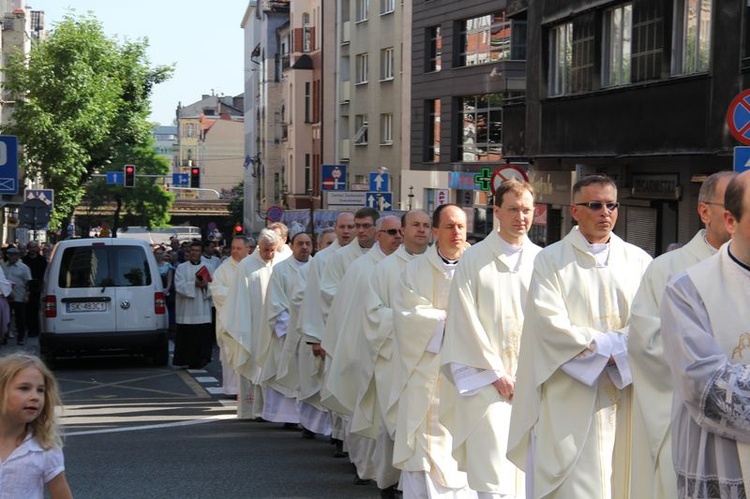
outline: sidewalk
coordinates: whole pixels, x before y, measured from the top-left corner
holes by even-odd
[[[29,338],[27,337],[25,341],[25,345],[20,346],[16,344],[16,338],[9,338],[7,345],[0,345],[0,356],[7,355],[13,353],[27,353],[35,355],[39,355],[39,337]]]

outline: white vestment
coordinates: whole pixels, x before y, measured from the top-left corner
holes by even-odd
[[[674,251],[668,252],[655,259],[648,267],[633,302],[628,339],[628,354],[633,377],[633,440],[631,460],[631,496],[658,499],[671,499],[677,497],[677,482],[672,459],[671,420],[673,385],[661,335],[661,301],[667,283],[680,272],[717,252],[705,241],[705,230],[700,230],[688,244]]]
[[[359,244],[356,238],[351,243],[337,250],[335,254],[324,268],[320,280],[321,305],[323,324],[327,324],[329,312],[342,280],[349,267],[355,260],[369,251],[369,248],[362,248]]]
[[[292,304],[294,286],[301,278],[303,268],[307,266],[307,262],[299,262],[293,256],[274,266],[266,294],[263,324],[260,333],[268,338],[267,344],[264,340],[261,346],[266,351],[258,355],[259,362],[262,366],[261,383],[265,388],[263,418],[269,421],[289,423],[299,423],[299,415],[296,405],[297,391],[277,382],[278,373],[285,374],[289,369],[282,357],[286,342],[289,338],[290,324],[296,324],[299,304]],[[287,358],[286,362],[294,361],[296,371],[296,356],[291,359]],[[291,342],[295,342],[298,337],[297,333]]]
[[[667,286],[662,302],[662,333],[674,385],[672,435],[674,464],[677,473],[678,499],[745,498],[750,490],[750,308],[747,301],[750,296],[750,267],[741,263],[730,254],[731,246],[725,243],[717,254],[687,269]]]
[[[630,314],[630,305],[651,258],[643,251],[612,234],[607,245],[590,245],[575,226],[564,239],[542,250],[537,256],[524,312],[524,321],[508,444],[508,457],[527,474],[527,499],[542,497],[616,499],[629,497],[630,427],[631,423],[630,378],[625,342]],[[527,458],[531,451],[533,457],[529,470]]]
[[[484,240],[465,251],[458,265],[449,297],[444,345],[441,351],[443,370],[447,377],[441,391],[441,421],[453,437],[453,456],[458,461],[459,469],[466,471],[470,488],[477,491],[523,497],[525,488],[523,474],[518,468],[506,459],[511,403],[502,397],[491,383],[504,374],[515,379],[523,322],[523,309],[533,269],[534,259],[541,249],[526,238],[520,247],[514,248],[503,241],[496,231]],[[452,365],[461,366],[454,379]],[[511,254],[504,253],[504,247],[515,251]]]
[[[298,400],[300,404],[300,422],[306,428],[316,433],[327,434],[331,433],[330,418],[327,410],[320,403],[320,391],[322,383],[324,362],[323,358],[314,356],[312,352],[311,343],[321,343],[325,327],[320,289],[320,279],[325,267],[341,247],[337,240],[329,246],[316,254],[314,259],[308,267],[307,278],[304,295],[297,324],[297,328],[301,336],[298,352],[299,388]],[[333,437],[343,439],[343,429],[340,434]]]
[[[293,253],[292,249],[288,243],[284,243],[279,250],[277,250],[273,259],[275,265],[276,265],[286,260],[291,257],[292,257]]]
[[[406,264],[417,256],[407,252],[406,248],[403,244],[395,252],[384,259],[378,264],[372,275],[369,286],[363,291],[364,317],[361,325],[363,329],[360,338],[358,380],[359,391],[352,420],[352,431],[357,433],[376,438],[381,430],[381,420],[386,424],[386,429],[391,436],[395,432],[396,408],[389,405],[393,373],[392,360],[397,353],[394,353],[395,341],[393,337],[393,307],[396,296],[400,291],[402,277]]]
[[[211,313],[211,293],[209,288],[198,288],[196,285],[196,274],[205,263],[193,264],[190,260],[177,265],[175,272],[174,280],[176,295],[176,311],[175,316],[177,324],[207,324],[212,322]]]
[[[402,282],[398,295],[394,302],[394,337],[397,344],[398,358],[393,362],[394,376],[391,400],[398,400],[394,455],[393,460],[395,466],[406,473],[424,472],[428,484],[432,482],[443,488],[455,490],[465,489],[467,485],[466,474],[458,470],[457,464],[451,455],[452,437],[439,420],[440,398],[440,384],[445,381],[440,371],[440,346],[442,342],[449,291],[456,265],[445,263],[438,253],[436,246],[431,246],[423,255],[406,264]]]
[[[259,386],[262,366],[257,363],[257,356],[263,339],[260,333],[262,325],[263,309],[267,287],[272,271],[273,261],[265,262],[256,250],[239,264],[237,273],[228,294],[222,318],[231,340],[226,343],[229,347],[229,360],[240,376],[240,393],[238,393],[238,414],[240,418],[258,418],[262,416],[262,392]]]
[[[237,374],[229,360],[227,341],[231,340],[222,319],[222,315],[231,284],[232,284],[237,274],[239,266],[239,262],[230,257],[221,264],[213,274],[213,279],[209,286],[216,311],[216,335],[217,343],[220,349],[220,359],[222,367],[222,377],[223,393],[229,395],[237,395],[238,391],[238,383]]]

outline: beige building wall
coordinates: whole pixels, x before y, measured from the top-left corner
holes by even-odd
[[[231,189],[243,180],[244,143],[243,122],[239,120],[217,119],[205,133],[201,145],[203,159],[202,170],[201,187],[214,190],[221,194],[223,190]],[[215,199],[215,195],[211,193],[201,193],[200,199]]]

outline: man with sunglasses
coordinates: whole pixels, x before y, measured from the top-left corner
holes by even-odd
[[[344,416],[346,427],[345,435],[351,461],[357,469],[357,484],[375,478],[380,489],[388,489],[398,482],[399,472],[392,467],[391,460],[385,458],[388,452],[378,452],[376,440],[369,435],[359,435],[350,432],[351,419],[360,389],[359,383],[364,353],[362,319],[366,293],[378,264],[399,248],[403,240],[400,229],[400,219],[395,216],[385,216],[378,219],[375,227],[376,241],[371,250],[351,264],[345,274],[331,307],[321,347],[327,352],[327,357],[323,388],[321,392],[321,403],[333,411]]]
[[[727,185],[737,174],[729,170],[710,175],[703,183],[699,192],[697,210],[705,228],[700,230],[685,246],[657,257],[649,266],[633,302],[628,341],[628,353],[633,376],[633,440],[631,462],[631,497],[647,497],[655,499],[669,499],[678,497],[677,482],[672,459],[671,419],[673,386],[661,335],[661,302],[667,283],[680,272],[716,253],[720,247],[730,239],[724,220],[724,196]]]
[[[619,207],[615,183],[606,175],[590,175],[576,182],[572,190],[571,215],[578,223],[564,239],[542,250],[536,258],[524,312],[524,322],[508,443],[508,457],[526,473],[527,497],[612,499],[629,497],[629,477],[631,412],[630,385],[632,380],[627,355],[626,339],[632,301],[651,258],[643,250],[625,242],[613,233]]]
[[[467,472],[469,487],[481,494],[518,497],[523,495],[524,485],[523,475],[505,456],[523,319],[522,310],[532,273],[534,259],[541,249],[526,236],[532,225],[534,212],[534,190],[530,184],[517,180],[508,180],[496,189],[493,211],[499,227],[481,242],[467,249],[458,265],[449,297],[444,342],[441,354],[445,379],[440,401],[442,421],[452,436],[454,452],[459,468]]]

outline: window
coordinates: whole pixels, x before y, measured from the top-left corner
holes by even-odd
[[[369,0],[356,0],[356,22],[366,21],[368,19],[369,11]]]
[[[570,76],[572,64],[572,37],[573,25],[571,22],[562,24],[550,29],[549,36],[549,40],[548,95],[553,96],[562,95],[570,93]]]
[[[549,31],[548,94],[554,96],[590,91],[594,89],[595,45],[594,12],[579,16],[573,22],[569,22],[552,27]]]
[[[357,130],[353,138],[353,142],[358,145],[362,145],[367,144],[368,140],[368,128],[367,115],[355,115],[355,126]]]
[[[310,52],[312,49],[312,32],[310,22],[310,17],[309,13],[304,13],[302,17],[303,31],[303,43],[302,48],[303,52]]]
[[[634,0],[631,53],[631,82],[638,82],[658,79],[662,76],[664,26],[663,3],[647,0]]]
[[[459,47],[461,51],[459,55],[459,65],[462,66],[491,63],[511,59],[511,21],[505,19],[505,12],[468,19],[461,22]]]
[[[356,55],[356,78],[355,83],[359,84],[362,83],[366,83],[368,80],[368,54],[366,53]]]
[[[394,51],[393,47],[389,47],[381,50],[381,71],[380,80],[392,80],[394,77]]]
[[[460,161],[471,162],[498,162],[502,160],[502,94],[497,93],[463,97],[458,99],[459,107],[459,124],[462,128],[457,136],[459,140],[457,147],[458,156]]]
[[[312,123],[311,117],[312,105],[312,94],[311,89],[312,85],[311,82],[305,82],[304,105],[304,119],[305,123]]]
[[[380,13],[381,15],[390,13],[394,12],[395,8],[395,0],[380,0]]]
[[[428,42],[426,68],[426,72],[441,71],[441,65],[442,43],[441,34],[441,30],[440,26],[435,26],[433,27],[427,28],[427,34],[426,38]]]
[[[136,246],[72,246],[64,250],[61,261],[61,271],[58,277],[58,286],[62,288],[93,288],[116,287],[130,287],[151,285],[151,272],[144,249]]]
[[[385,114],[381,114],[380,126],[381,142],[380,140],[381,145],[389,145],[393,143],[393,115],[389,113]]]
[[[630,82],[630,65],[632,22],[632,4],[625,4],[618,7],[604,11],[604,13],[602,63],[602,86],[613,86],[626,84]]]
[[[440,161],[440,147],[441,99],[435,99],[426,101],[425,110],[425,133],[426,143],[424,159],[425,162],[434,162],[436,163]]]
[[[710,61],[710,45],[712,10],[712,0],[675,0],[675,18],[673,36],[673,43],[672,74],[689,74],[708,71]]]

